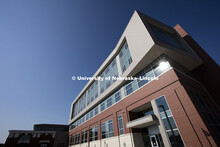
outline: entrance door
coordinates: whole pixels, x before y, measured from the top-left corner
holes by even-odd
[[[150,135],[151,146],[154,147],[159,147],[158,141],[157,140],[156,135]]]
[[[147,128],[143,128],[142,131],[142,135],[143,139],[144,147],[151,147],[151,143],[149,135],[148,130]]]
[[[142,129],[142,135],[143,139],[144,147],[164,147],[163,141],[161,135],[157,126],[149,126],[151,127],[143,128]]]

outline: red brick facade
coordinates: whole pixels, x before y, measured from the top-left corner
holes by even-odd
[[[89,129],[98,124],[98,139],[101,140],[101,123],[113,118],[114,130],[114,136],[118,136],[119,134],[118,124],[117,117],[122,114],[123,118],[124,128],[125,134],[129,133],[133,133],[139,129],[130,129],[126,128],[126,123],[130,121],[129,111],[130,111],[154,99],[164,95],[172,112],[177,125],[185,145],[186,146],[217,146],[217,144],[214,140],[209,129],[206,127],[205,123],[200,114],[196,108],[188,94],[186,89],[197,90],[197,92],[201,92],[205,93],[203,88],[201,84],[181,73],[172,69],[159,77],[159,80],[155,80],[149,83],[130,95],[101,113],[96,116],[90,120],[79,126],[70,131],[70,136],[78,134],[87,129]]]

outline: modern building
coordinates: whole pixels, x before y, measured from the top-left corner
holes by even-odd
[[[37,124],[35,125],[34,126],[34,130],[9,130],[9,135],[5,143],[5,147],[67,147],[68,145],[68,125],[47,124]]]
[[[71,108],[69,122],[69,146],[74,147],[162,147],[176,146],[181,147],[218,146],[220,137],[219,101],[220,95],[220,77],[220,68],[190,36],[178,25],[173,28],[139,12],[135,11],[126,28],[116,46],[108,57],[93,76],[98,78],[93,80],[89,81],[72,103]]]

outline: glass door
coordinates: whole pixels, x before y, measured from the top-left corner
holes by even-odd
[[[152,135],[150,136],[151,146],[154,147],[159,147],[158,141],[157,140],[156,135]]]

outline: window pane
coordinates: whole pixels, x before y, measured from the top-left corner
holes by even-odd
[[[101,76],[102,77],[105,79],[102,81],[100,81],[100,92],[102,93],[115,82],[115,80],[111,80],[113,76],[117,75],[118,74],[118,70],[116,61],[115,60],[117,59],[114,59],[106,68],[102,73]],[[111,78],[107,80],[104,78],[109,77]]]
[[[105,104],[104,101],[101,105],[101,111],[105,110]]]
[[[178,145],[182,145],[182,147],[184,146],[181,138],[178,130],[175,130],[174,133],[176,141],[177,141]]]
[[[96,107],[95,110],[95,115],[99,114],[98,113],[98,107]]]
[[[108,98],[110,99],[107,99],[107,107],[110,107],[112,104],[112,98]]]
[[[114,121],[110,120],[108,121],[107,121],[103,123],[102,124],[102,137],[103,139],[106,138],[114,136],[113,126],[113,122]]]
[[[158,40],[162,41],[166,43],[174,46],[178,48],[179,48],[181,47],[179,41],[178,42],[177,38],[175,34],[172,34],[161,29],[152,25],[150,25],[152,29]]]
[[[171,130],[169,123],[167,118],[163,119],[164,127],[165,125],[166,130]]]
[[[169,117],[169,121],[171,125],[172,129],[176,129],[177,127],[174,121],[173,117]]]
[[[120,135],[124,134],[124,130],[120,130]]]
[[[128,95],[133,92],[132,88],[128,90],[127,90],[126,94]]]
[[[122,116],[120,116],[118,117],[119,127],[119,131],[120,135],[124,134],[123,121]]]
[[[156,98],[156,103],[158,107],[160,112],[160,116],[162,120],[166,130],[167,134],[169,137],[170,142],[173,147],[176,146],[184,146],[184,145],[180,136],[179,133],[178,129],[175,122],[172,114],[168,106],[164,96],[161,97],[157,99]]]
[[[90,129],[90,137],[89,135],[90,141],[94,141],[98,139],[97,135],[98,137],[98,126],[96,126]]]
[[[126,42],[125,42],[122,48],[121,49],[120,53],[119,54],[120,64],[122,72],[122,73],[125,72],[125,71],[129,66],[132,62],[132,60],[128,46]]]

